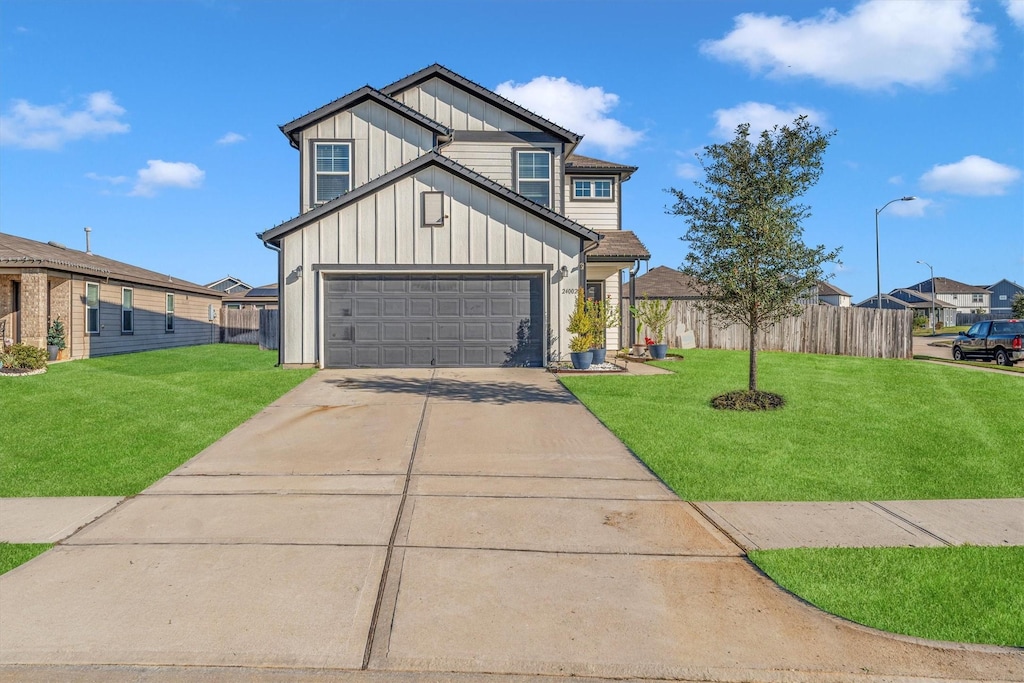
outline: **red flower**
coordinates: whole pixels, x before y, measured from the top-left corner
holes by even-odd
[[[649,337],[645,337],[645,344],[649,346],[655,345],[655,341]]]

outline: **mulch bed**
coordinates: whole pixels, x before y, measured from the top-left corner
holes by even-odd
[[[9,368],[4,368],[0,369],[0,376],[13,377],[22,377],[36,375],[45,373],[48,370],[44,367],[39,369]]]

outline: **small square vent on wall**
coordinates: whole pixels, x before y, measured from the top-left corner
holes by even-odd
[[[444,193],[439,191],[424,191],[422,194],[422,205],[423,227],[443,226],[445,224],[444,201]]]

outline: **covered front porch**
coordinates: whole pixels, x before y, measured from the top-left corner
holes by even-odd
[[[620,327],[606,329],[605,348],[618,350],[632,345],[631,333],[635,329],[628,308],[618,303],[627,298],[632,306],[635,298],[629,281],[623,282],[622,271],[629,271],[631,280],[638,272],[641,261],[649,261],[650,253],[632,231],[600,231],[602,238],[596,247],[586,252],[586,297],[595,299],[609,300],[620,307]]]
[[[67,277],[62,277],[43,268],[26,268],[22,269],[6,268],[0,270],[0,337],[5,345],[20,343],[45,348],[48,328],[51,322],[59,317],[66,322],[71,318],[72,280]]]

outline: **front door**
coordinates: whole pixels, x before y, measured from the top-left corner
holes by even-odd
[[[21,343],[20,313],[20,281],[12,281],[13,306],[13,310],[11,318],[11,329],[6,334],[13,339],[13,343]]]

